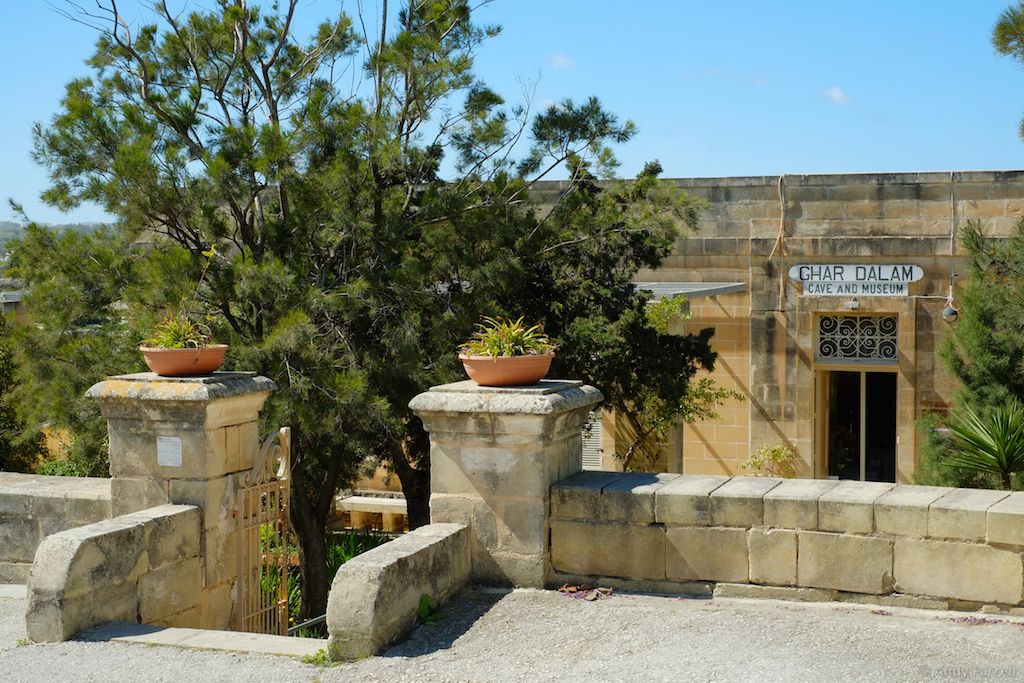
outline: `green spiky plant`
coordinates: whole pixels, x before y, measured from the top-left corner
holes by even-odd
[[[460,348],[465,355],[476,356],[505,357],[511,356],[542,355],[553,351],[554,347],[540,325],[526,326],[523,316],[515,320],[485,316],[482,323],[477,325],[477,330],[469,340]]]
[[[187,307],[177,314],[170,314],[154,326],[152,335],[141,342],[142,346],[151,348],[170,349],[198,348],[210,345],[213,341],[211,329],[207,325],[196,322],[192,319],[194,309],[199,292],[216,252],[215,246],[201,253],[205,258],[203,269]]]
[[[947,423],[953,442],[953,452],[949,460],[950,465],[967,470],[998,475],[1004,490],[1011,490],[1012,474],[1024,471],[1024,406],[1014,398],[1010,403],[998,406],[983,414],[974,411],[969,404],[965,404],[951,413]]]

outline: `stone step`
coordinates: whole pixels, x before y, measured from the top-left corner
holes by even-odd
[[[76,639],[97,642],[125,642],[152,645],[163,645],[196,649],[240,652],[297,657],[314,656],[321,650],[327,650],[327,639],[303,638],[251,633],[171,627],[161,627],[121,622],[110,622],[78,634]]]
[[[28,594],[27,585],[23,584],[0,584],[0,599],[27,599]]]

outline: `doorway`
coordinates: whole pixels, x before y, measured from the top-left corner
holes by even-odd
[[[822,373],[825,414],[820,424],[825,430],[824,444],[826,448],[827,471],[830,478],[885,482],[895,482],[896,470],[896,417],[897,397],[895,372],[835,370]]]

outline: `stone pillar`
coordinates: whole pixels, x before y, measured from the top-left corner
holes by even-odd
[[[250,373],[220,373],[207,376],[174,378],[145,373],[112,377],[91,387],[86,396],[97,401],[108,424],[112,509],[115,517],[166,503],[195,505],[202,509],[201,557],[203,582],[199,627],[225,630],[235,624],[239,551],[239,522],[235,503],[243,474],[255,465],[260,446],[257,418],[266,399],[275,386],[270,379]]]
[[[591,409],[604,398],[598,390],[579,381],[545,380],[534,386],[502,388],[482,387],[471,380],[434,387],[414,398],[410,405],[430,433],[431,483],[431,522],[436,523],[452,522],[470,525],[472,540],[472,578],[478,582],[527,587],[543,587],[551,571],[548,523],[551,485],[581,470],[582,439],[580,433]]]

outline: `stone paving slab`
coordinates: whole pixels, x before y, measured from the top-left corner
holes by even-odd
[[[111,622],[78,634],[77,639],[86,641],[103,642],[113,641],[151,645],[167,645],[194,649],[241,652],[298,657],[312,656],[327,648],[327,640],[251,633],[184,628],[158,627],[120,622]]]
[[[0,599],[27,599],[28,592],[26,584],[0,584]]]

